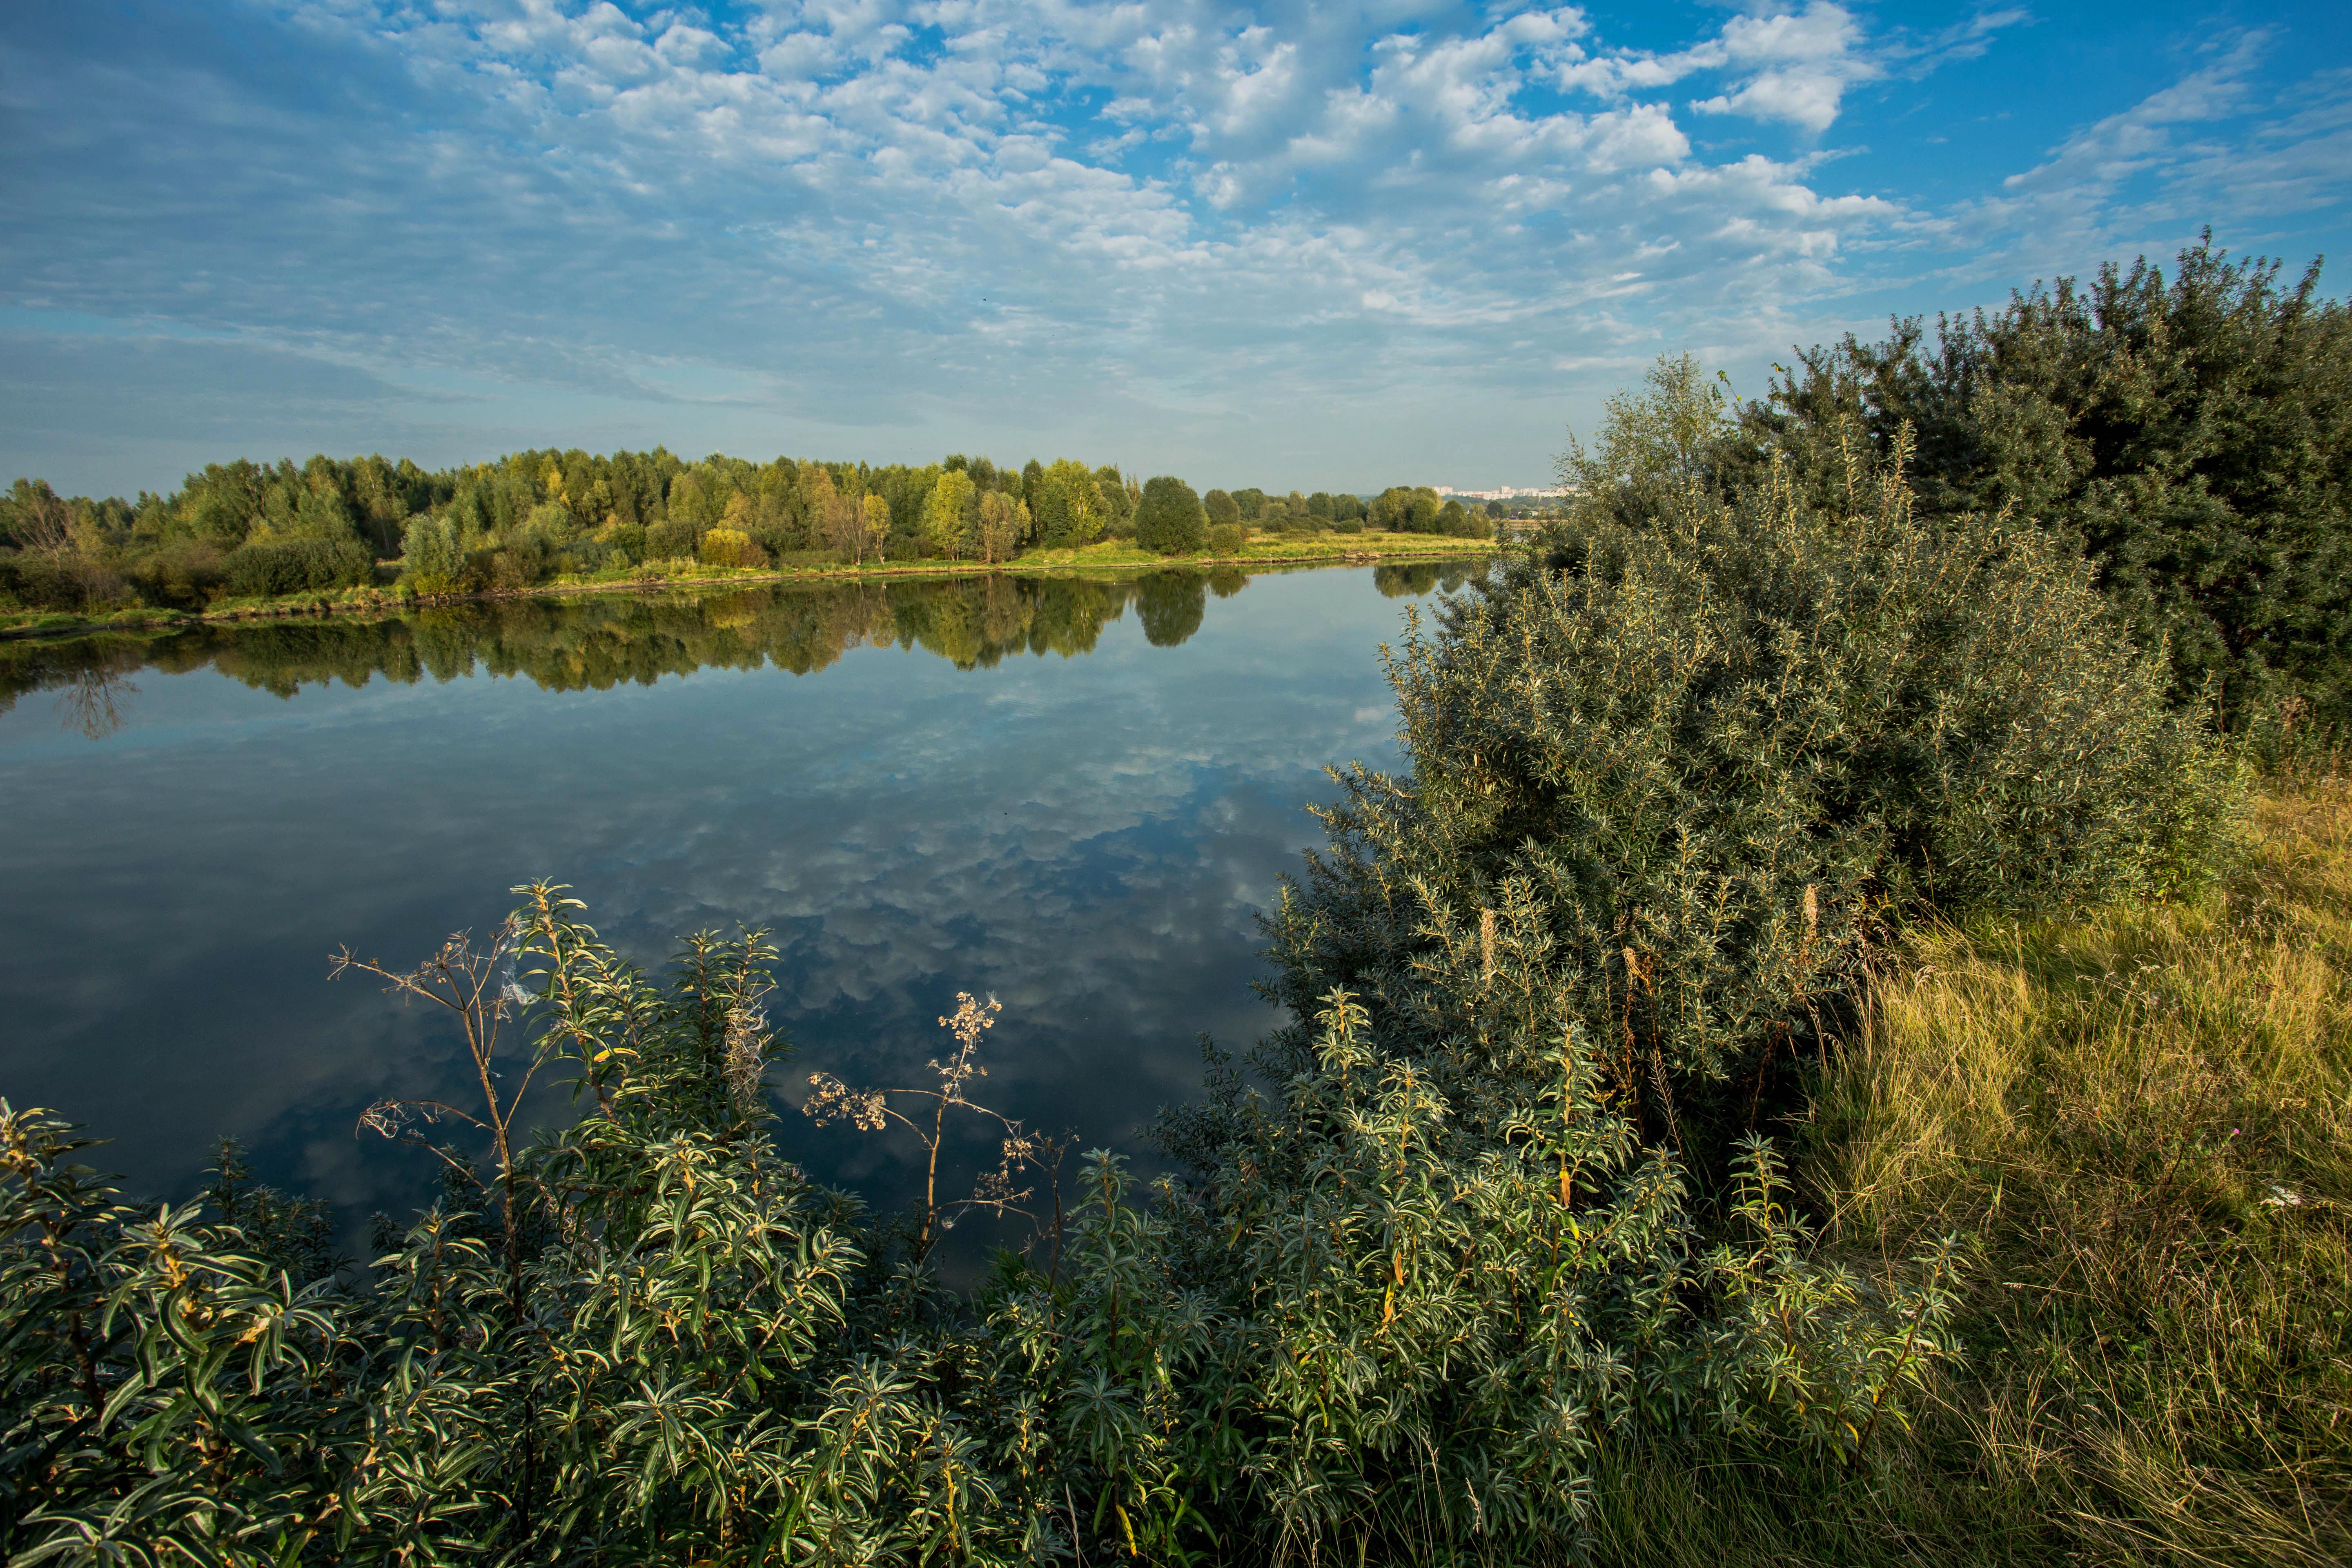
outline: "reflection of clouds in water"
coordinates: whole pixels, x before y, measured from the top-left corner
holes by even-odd
[[[415,1202],[431,1174],[409,1155],[352,1140],[352,1115],[373,1096],[456,1091],[455,1050],[431,1020],[355,986],[323,984],[324,951],[341,940],[396,963],[421,954],[446,930],[494,921],[509,884],[542,873],[573,883],[607,936],[649,963],[690,928],[770,925],[782,951],[772,1017],[801,1051],[776,1080],[788,1106],[812,1069],[862,1082],[918,1083],[957,989],[996,994],[1006,1010],[988,1042],[987,1103],[1091,1143],[1123,1142],[1155,1107],[1198,1087],[1197,1032],[1245,1041],[1269,1021],[1249,989],[1259,940],[1250,918],[1318,830],[1298,806],[1328,792],[1323,763],[1391,756],[1393,719],[1371,650],[1396,633],[1396,609],[1357,571],[1262,579],[1231,600],[1206,599],[1201,628],[1178,647],[1151,647],[1137,619],[1063,616],[1095,642],[1092,655],[956,662],[897,647],[851,647],[803,679],[761,660],[577,693],[503,679],[300,689],[289,703],[200,675],[156,679],[121,734],[68,753],[0,717],[0,793],[26,831],[0,857],[27,898],[0,921],[0,990],[18,1003],[6,1039],[7,1093],[99,1121],[141,1183],[184,1191],[215,1131],[245,1134],[268,1172],[357,1209]],[[811,1167],[892,1207],[908,1197],[911,1147],[789,1117],[781,1136]],[[553,655],[515,634],[477,668],[557,669]],[[954,1146],[965,1171],[993,1158],[976,1124]],[[800,605],[808,623],[874,622],[871,604],[856,614]],[[552,642],[591,640],[554,613],[534,622]],[[710,635],[665,610],[675,648]]]

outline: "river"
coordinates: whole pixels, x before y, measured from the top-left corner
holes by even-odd
[[[470,1075],[446,1022],[327,968],[339,945],[399,968],[425,956],[446,931],[493,929],[527,878],[569,882],[607,939],[651,965],[692,929],[764,926],[781,951],[769,1014],[796,1054],[771,1076],[784,1149],[816,1174],[890,1210],[920,1191],[912,1140],[813,1124],[794,1111],[814,1070],[877,1087],[923,1083],[960,989],[1002,1002],[976,1097],[1035,1127],[1153,1160],[1140,1132],[1158,1107],[1199,1093],[1202,1033],[1244,1047],[1276,1020],[1250,989],[1260,970],[1255,917],[1321,830],[1306,807],[1332,795],[1327,763],[1395,764],[1394,710],[1377,658],[1412,602],[1460,583],[1468,564],[1098,581],[1011,578],[763,588],[697,597],[598,596],[449,607],[379,621],[311,619],[0,647],[0,1094],[68,1114],[110,1142],[90,1157],[144,1195],[183,1200],[201,1185],[215,1137],[240,1138],[260,1177],[332,1204],[353,1251],[371,1211],[405,1215],[435,1194],[431,1156],[354,1131],[358,1112],[379,1097],[460,1097]],[[966,1119],[944,1163],[962,1187],[992,1155],[985,1124]],[[533,1102],[541,1121],[569,1114],[560,1089]]]

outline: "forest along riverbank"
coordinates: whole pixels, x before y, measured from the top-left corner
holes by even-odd
[[[398,574],[398,562],[379,563],[379,585],[217,601],[201,611],[144,606],[95,614],[41,611],[0,613],[0,639],[62,637],[91,632],[320,616],[380,616],[413,606],[672,590],[726,590],[781,583],[1098,574],[1370,565],[1396,562],[1447,562],[1492,554],[1500,548],[1494,541],[1369,531],[1360,533],[1252,538],[1236,552],[1164,556],[1116,540],[1068,551],[1039,551],[995,566],[926,558],[864,563],[803,561],[762,569],[716,567],[691,561],[657,562],[605,575],[567,576],[509,591],[422,595],[388,581]]]

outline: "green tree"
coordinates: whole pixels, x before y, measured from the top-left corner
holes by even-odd
[[[1441,504],[1433,488],[1396,486],[1382,491],[1368,507],[1370,524],[1395,531],[1430,532],[1435,530]]]
[[[1695,355],[1662,356],[1648,370],[1642,393],[1618,392],[1607,401],[1599,430],[1590,448],[1572,431],[1555,465],[1558,481],[1568,490],[1576,514],[1591,521],[1608,520],[1636,524],[1651,521],[1679,502],[1689,486],[1712,484],[1732,427],[1729,399],[1720,378],[1708,376]]]
[[[1160,475],[1146,481],[1136,516],[1137,542],[1143,548],[1167,556],[1198,551],[1204,537],[1206,521],[1198,495],[1180,478]]]
[[[961,559],[973,552],[978,520],[979,492],[961,466],[942,470],[924,504],[921,521],[922,540],[933,554],[950,559]]]
[[[1232,523],[1240,521],[1241,513],[1235,499],[1226,491],[1213,488],[1202,500],[1206,517],[1211,523]]]
[[[1918,319],[1896,319],[1885,341],[1816,347],[1741,414],[1739,449],[1724,457],[1726,487],[1749,482],[1778,454],[1817,492],[1839,482],[1841,446],[1854,442],[1883,457],[1910,430],[1925,516],[2009,510],[2084,550],[2097,566],[2106,595],[2146,647],[2168,648],[2176,697],[2193,700],[2212,683],[2227,723],[2241,727],[2280,700],[2299,695],[2337,723],[2352,719],[2352,310],[2319,296],[2316,262],[2290,288],[2273,261],[2232,259],[2208,237],[2165,270],[2143,258],[2126,269],[2109,264],[2085,287],[2070,279],[2016,293],[2004,310],[1939,320],[1932,338]]]
[[[1104,519],[1103,533],[1108,537],[1120,538],[1131,536],[1134,500],[1118,467],[1106,465],[1095,470],[1096,488]]]
[[[1029,525],[1025,506],[1013,496],[999,490],[991,490],[981,498],[979,523],[975,533],[979,557],[985,563],[999,564],[1012,558]]]
[[[446,519],[427,517],[411,520],[402,536],[402,581],[424,595],[447,594],[457,590],[464,567],[464,555],[458,545],[454,527]]]

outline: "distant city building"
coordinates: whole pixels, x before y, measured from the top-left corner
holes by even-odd
[[[1568,492],[1560,488],[1503,487],[1481,489],[1460,489],[1445,485],[1430,486],[1441,495],[1477,500],[1551,500],[1562,499]]]

